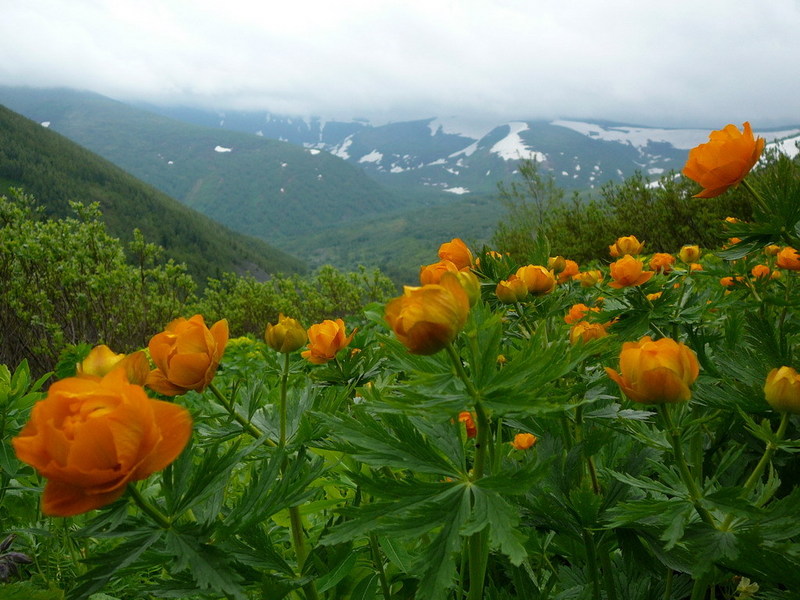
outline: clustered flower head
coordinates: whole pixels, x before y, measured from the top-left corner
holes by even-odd
[[[703,190],[694,196],[698,198],[712,198],[720,195],[731,187],[740,183],[758,161],[765,145],[764,137],[755,138],[749,122],[744,122],[742,132],[735,125],[729,124],[721,130],[713,131],[709,136],[709,141],[690,150],[687,161],[682,173],[702,186]]]

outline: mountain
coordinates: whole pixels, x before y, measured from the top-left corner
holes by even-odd
[[[638,171],[654,179],[671,170],[680,171],[690,148],[707,141],[709,132],[720,125],[702,129],[686,129],[647,127],[612,122],[565,119],[546,121],[521,120],[499,124],[476,123],[456,118],[442,119],[438,118],[374,125],[366,121],[341,122],[281,116],[265,112],[218,112],[178,107],[148,106],[152,110],[183,121],[200,123],[223,130],[237,130],[329,152],[359,166],[376,181],[397,193],[409,195],[437,191],[460,195],[494,193],[497,183],[514,177],[519,159],[534,159],[545,172],[551,172],[560,188],[582,190],[593,189],[608,181],[621,181]],[[756,133],[790,153],[797,153],[796,143],[800,138],[800,125],[769,129],[757,129]]]
[[[377,215],[398,206],[398,201],[360,169],[329,153],[241,132],[215,129],[181,122],[124,104],[96,94],[63,89],[41,89],[0,87],[0,103],[60,133],[187,205],[238,231],[274,242],[366,216]]]
[[[147,241],[163,246],[168,257],[187,264],[190,272],[202,282],[209,276],[217,277],[223,272],[249,272],[258,278],[277,272],[302,272],[306,265],[297,258],[277,250],[263,241],[237,234],[136,179],[113,164],[60,135],[0,105],[0,193],[6,192],[9,187],[20,187],[35,197],[49,215],[62,217],[72,213],[68,201],[99,202],[109,234],[124,240],[131,240],[133,228],[139,228]]]

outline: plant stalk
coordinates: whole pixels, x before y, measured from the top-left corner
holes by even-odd
[[[157,525],[163,529],[170,529],[172,525],[172,521],[157,508],[148,501],[141,493],[133,483],[128,485],[128,491],[140,509],[156,522]]]

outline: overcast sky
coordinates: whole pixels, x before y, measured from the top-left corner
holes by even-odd
[[[0,0],[0,85],[69,86],[90,90],[121,100],[267,110],[281,114],[335,118],[367,117],[376,121],[458,116],[488,122],[559,117],[605,119],[648,125],[713,127],[750,120],[755,128],[800,123],[800,0],[280,0]]]

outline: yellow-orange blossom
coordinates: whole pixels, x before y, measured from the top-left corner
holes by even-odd
[[[763,138],[755,138],[749,122],[745,122],[741,133],[736,126],[729,124],[721,130],[713,131],[709,136],[709,141],[690,150],[687,161],[682,173],[702,186],[703,190],[694,196],[700,198],[713,198],[723,193],[729,188],[741,182],[757,162],[764,148],[765,142]]]
[[[45,399],[34,405],[29,421],[12,443],[18,458],[34,467],[47,480],[41,508],[46,515],[73,516],[109,504],[122,495],[128,482],[143,479],[171,463],[182,451],[191,436],[191,418],[187,410],[179,405],[149,398],[142,387],[128,382],[124,369],[114,369],[104,377],[75,377],[61,380],[51,386]]]
[[[654,342],[648,335],[635,342],[628,342],[623,345],[620,355],[620,372],[606,367],[607,374],[616,382],[627,397],[637,402],[652,404],[686,402],[691,398],[690,387],[699,375],[699,364],[693,351],[685,345],[669,338],[662,338]]]

